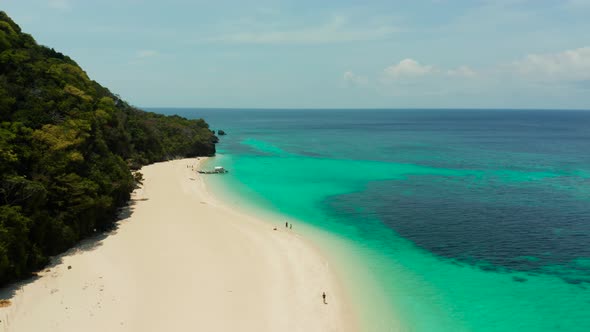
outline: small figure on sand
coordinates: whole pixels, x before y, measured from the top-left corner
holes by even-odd
[[[323,301],[324,302],[322,303],[327,304],[326,299],[326,294],[324,291],[322,295]]]
[[[285,227],[288,228],[288,222],[285,222]]]
[[[293,223],[289,224],[289,228],[292,229],[292,224]]]

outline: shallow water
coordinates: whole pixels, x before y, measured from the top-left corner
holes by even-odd
[[[153,109],[161,113],[206,118],[213,128],[227,131],[218,148],[222,156],[217,161],[230,170],[229,174],[212,180],[246,199],[246,203],[307,224],[310,234],[330,234],[333,241],[318,235],[315,241],[333,256],[361,316],[361,323],[367,331],[409,330],[414,331],[590,331],[590,133],[590,112],[574,111],[460,110],[217,110]]]

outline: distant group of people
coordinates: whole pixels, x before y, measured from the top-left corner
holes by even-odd
[[[291,223],[285,222],[285,228],[289,229],[293,229],[292,228],[293,225]],[[276,231],[278,229],[275,227],[272,229]]]

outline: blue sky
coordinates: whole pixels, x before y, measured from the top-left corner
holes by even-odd
[[[39,42],[71,56],[97,81],[138,107],[210,107],[360,108],[446,107],[511,108],[590,108],[590,0],[482,0],[478,1],[426,0],[405,1],[385,0],[214,1],[184,0],[150,1],[134,0],[0,0],[0,7]]]

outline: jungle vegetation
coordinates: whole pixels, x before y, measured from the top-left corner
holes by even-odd
[[[127,203],[140,175],[134,178],[131,171],[147,164],[179,157],[209,156],[214,154],[217,138],[203,119],[190,120],[177,116],[166,116],[142,111],[130,105],[93,80],[69,57],[53,49],[37,44],[32,36],[23,32],[4,12],[0,12],[0,285],[30,276],[32,272],[47,264],[50,256],[61,253],[92,234],[111,228],[116,219],[118,209]]]

